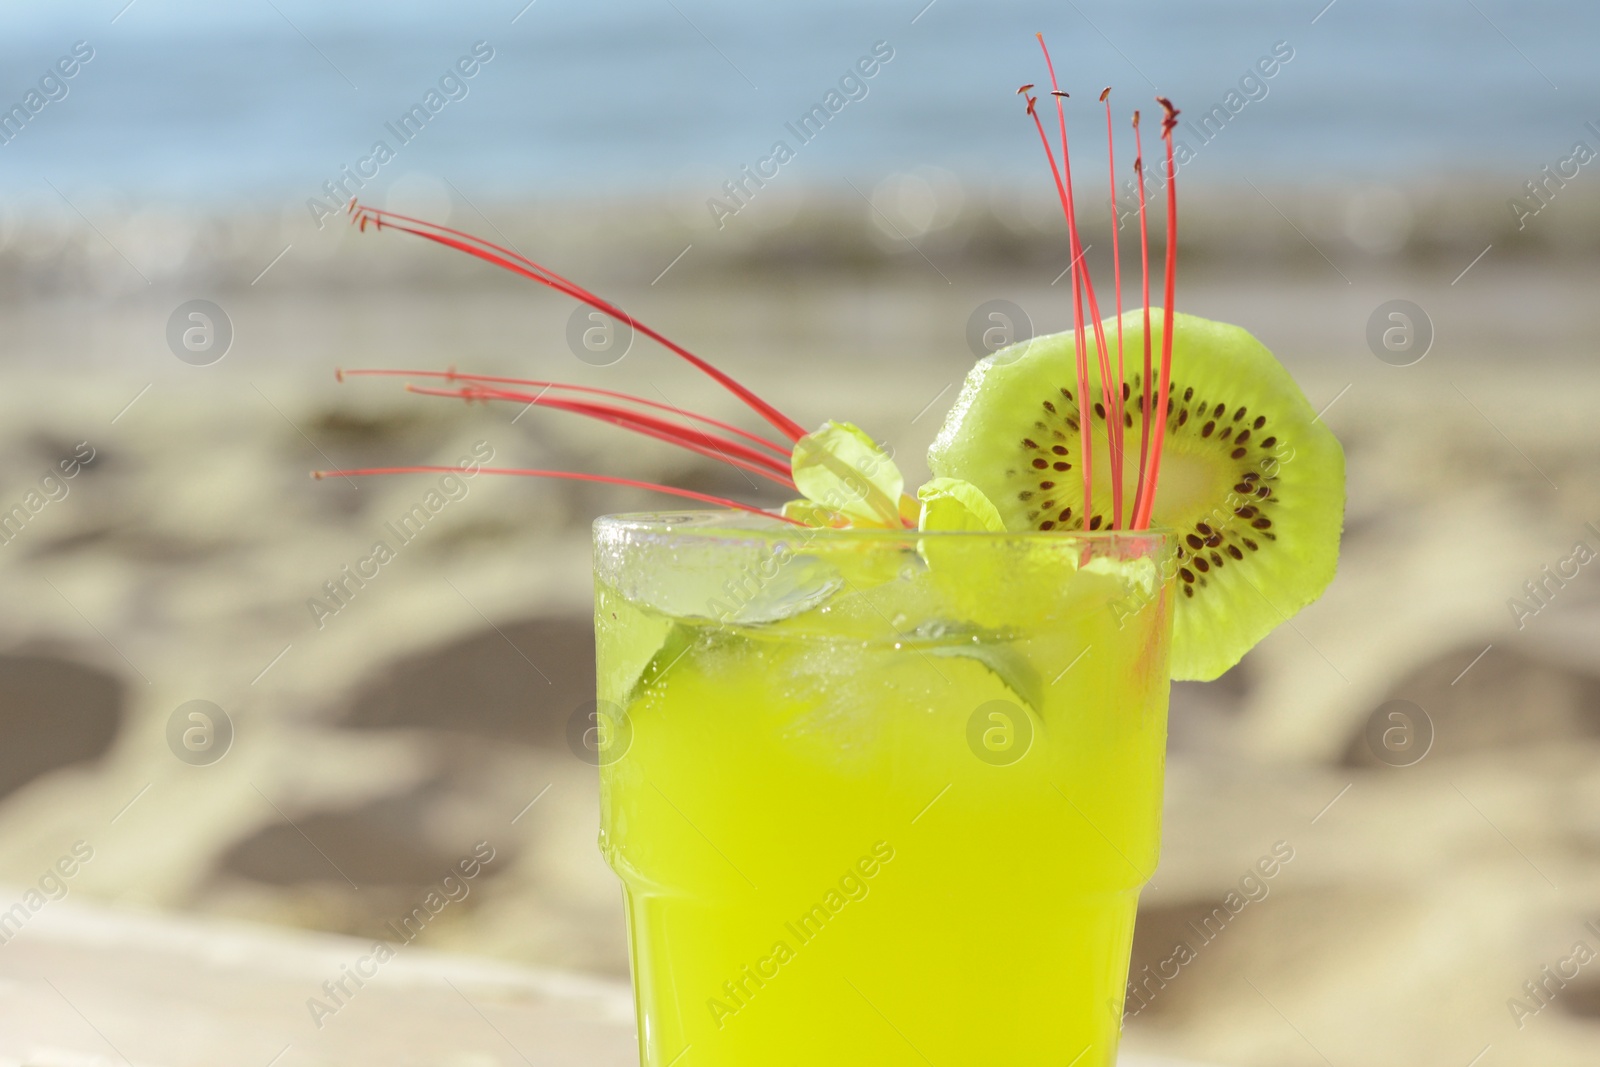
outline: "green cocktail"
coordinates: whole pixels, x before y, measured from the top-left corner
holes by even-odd
[[[1066,220],[1073,331],[1011,343],[974,365],[927,456],[932,478],[911,494],[890,448],[851,423],[828,419],[810,430],[708,362],[584,287],[508,247],[447,226],[351,202],[360,229],[395,230],[465,253],[566,295],[664,346],[739,399],[763,424],[762,431],[608,387],[442,370],[363,369],[350,374],[424,378],[414,392],[551,409],[600,421],[726,464],[797,494],[775,514],[741,501],[614,474],[462,464],[340,469],[319,476],[459,472],[601,482],[663,493],[732,511],[603,519],[596,526],[598,697],[592,718],[603,793],[601,848],[625,885],[643,1062],[649,1067],[1107,1066],[1114,1062],[1137,894],[1157,862],[1168,679],[1211,680],[1326,587],[1336,568],[1344,505],[1344,457],[1337,440],[1272,353],[1243,329],[1177,312],[1176,106],[1161,97],[1165,207],[1164,307],[1154,309],[1142,142],[1134,112],[1142,308],[1124,310],[1120,239],[1113,238],[1113,312],[1102,320],[1074,202],[1065,99],[1045,51],[1060,143],[1053,143],[1027,84],[1020,91],[1046,154]],[[1109,89],[1104,92],[1116,231],[1121,231]]]
[[[1157,863],[1167,702],[1170,588],[1158,578],[1163,534],[986,534],[797,529],[746,515],[702,513],[604,518],[595,526],[603,853],[624,881],[643,1062],[649,1067],[983,1064],[1114,1063],[1137,894]]]

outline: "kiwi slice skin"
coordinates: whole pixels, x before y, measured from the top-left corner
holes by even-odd
[[[1345,501],[1344,452],[1285,369],[1261,343],[1239,327],[1178,313],[1174,317],[1169,419],[1151,526],[1173,531],[1175,550],[1162,568],[1175,604],[1172,675],[1177,680],[1212,680],[1232,666],[1265,635],[1321,594],[1335,574]],[[1031,339],[998,351],[973,367],[927,458],[935,476],[966,479],[990,497],[1009,530],[1102,530],[1111,528],[1113,475],[1106,434],[1106,398],[1090,340],[1088,405],[1079,404],[1074,335],[1068,332]],[[1143,427],[1141,412],[1144,312],[1140,309],[1122,316],[1126,391],[1123,522],[1131,515]],[[1086,407],[1091,429],[1093,493],[1085,521],[1080,430]],[[1162,315],[1152,308],[1152,351],[1161,352]],[[1109,341],[1116,337],[1116,320],[1102,326]]]

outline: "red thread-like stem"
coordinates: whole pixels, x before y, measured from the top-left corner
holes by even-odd
[[[515,391],[476,386],[452,390],[408,385],[408,390],[419,394],[469,400],[507,400],[565,411],[606,422],[764,476],[788,488],[795,488],[788,467],[740,442],[717,438],[693,428],[681,427],[638,412],[632,412],[614,405],[562,399]],[[696,434],[706,443],[694,439]]]
[[[1068,95],[1060,90],[1050,54],[1041,34],[1036,34],[1045,57],[1052,84],[1052,95],[1056,98],[1062,145],[1062,177],[1065,188],[1065,204],[1068,218],[1069,242],[1075,262],[1082,256],[1083,247],[1077,226],[1074,194],[1063,102]],[[1109,397],[1111,377],[1109,354],[1091,273],[1086,262],[1082,266],[1082,292],[1087,298],[1101,378],[1103,405],[1107,411],[1106,425],[1108,453],[1114,448],[1109,416],[1110,412]],[[1080,424],[1087,425],[1093,420],[1093,410],[1085,385],[1079,399]],[[1092,505],[1086,500],[1084,522],[1086,528],[1093,529],[1089,512]],[[1120,500],[1121,488],[1119,483],[1114,483],[1112,493],[1114,502]],[[1075,315],[1079,321],[1074,330],[1081,336],[1081,313],[1077,312],[1075,300]],[[1092,445],[1085,448],[1086,455]],[[1086,353],[1078,358],[1086,359]]]
[[[1083,488],[1083,508],[1081,521],[1086,527],[1092,507],[1092,446],[1090,412],[1084,402],[1088,396],[1087,357],[1083,328],[1083,311],[1079,285],[1080,255],[1070,222],[1073,216],[1071,196],[1061,177],[1053,149],[1036,110],[1036,97],[1028,97],[1028,114],[1032,118],[1044,149],[1064,212],[1069,222],[1069,268],[1074,326],[1075,362],[1079,401],[1078,408],[1081,477]]]
[[[805,526],[796,520],[730,499],[665,485],[618,477],[572,472],[535,469],[508,468],[479,468],[472,474],[484,474],[539,477],[562,480],[585,481],[643,489],[764,516],[798,526]],[[318,479],[333,477],[361,477],[396,474],[423,473],[439,473],[468,474],[462,467],[453,466],[421,465],[385,468],[369,468],[329,471],[314,471],[312,476]]]
[[[1113,478],[1113,528],[1121,528],[1123,520],[1122,488],[1124,469],[1124,417],[1123,394],[1125,377],[1123,322],[1122,271],[1120,257],[1120,219],[1117,208],[1116,172],[1112,114],[1109,99],[1111,88],[1107,87],[1100,96],[1106,110],[1108,149],[1108,171],[1112,228],[1117,346],[1116,385],[1108,407],[1108,425],[1113,431],[1108,436],[1114,465]]]
[[[1178,111],[1167,98],[1157,97],[1165,112],[1162,134],[1165,147],[1166,183],[1166,219],[1167,227],[1164,284],[1163,333],[1160,372],[1156,395],[1159,407],[1152,442],[1150,462],[1150,477],[1136,514],[1135,528],[1147,528],[1151,518],[1171,403],[1169,391],[1173,338],[1177,242],[1177,213],[1174,152],[1172,135]]]
[[[350,207],[354,220],[363,231],[369,220],[379,229],[391,228],[461,251],[568,295],[621,322],[656,341],[719,383],[744,402],[793,442],[806,434],[804,428],[725,373],[604,299],[517,252],[468,233],[438,224],[362,205],[352,199]]]
[[[1132,117],[1136,140],[1136,158],[1134,167],[1138,188],[1143,316],[1143,371],[1142,378],[1140,455],[1135,497],[1135,508],[1143,497],[1151,435],[1152,357],[1149,246],[1145,177],[1142,159],[1142,135],[1140,125],[1140,112],[1136,110]]]
[[[347,376],[400,377],[419,377],[478,383],[526,386],[546,391],[557,391],[609,397],[661,411],[671,411],[690,421],[706,424],[765,448],[786,460],[790,458],[792,450],[751,432],[715,418],[684,410],[669,403],[658,402],[613,390],[548,381],[463,373],[452,370],[446,371],[386,369],[343,370],[339,371],[340,379]]]

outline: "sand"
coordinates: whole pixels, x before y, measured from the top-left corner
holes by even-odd
[[[40,281],[14,249],[2,269],[35,281],[5,306],[8,387],[0,398],[7,509],[86,442],[94,457],[0,546],[0,722],[0,881],[24,890],[82,840],[94,853],[66,883],[73,897],[374,936],[481,840],[497,851],[469,898],[426,929],[426,945],[620,977],[627,969],[618,890],[597,852],[594,773],[566,748],[565,722],[585,697],[590,658],[587,524],[596,513],[652,506],[647,496],[589,486],[475,478],[409,541],[390,532],[439,480],[311,481],[309,469],[395,462],[452,463],[486,446],[501,464],[607,470],[738,495],[743,477],[560,415],[416,398],[385,381],[334,383],[335,365],[446,366],[617,385],[728,415],[734,405],[642,340],[613,368],[586,367],[566,348],[567,305],[411,248],[341,238],[249,285],[248,255],[200,226],[188,259],[146,287],[115,276],[116,264],[57,252],[58,276]],[[1181,940],[1193,954],[1128,1023],[1133,1048],[1248,1066],[1472,1061],[1552,1067],[1589,1063],[1600,1032],[1600,960],[1535,1000],[1522,987],[1591,945],[1600,881],[1600,564],[1573,564],[1578,542],[1600,551],[1592,251],[1509,245],[1453,279],[1481,245],[1469,223],[1387,256],[1327,236],[1311,254],[1289,233],[1203,245],[1184,280],[1183,307],[1247,325],[1284,358],[1348,449],[1349,523],[1340,575],[1324,599],[1272,635],[1220,683],[1175,688],[1166,854],[1145,901],[1135,960],[1159,973]],[[603,216],[574,210],[557,222],[505,223],[519,242],[545,238],[642,318],[689,342],[808,421],[848,417],[891,441],[911,477],[967,365],[966,318],[986,299],[1014,300],[1046,330],[1064,324],[1064,296],[1036,239],[1021,237],[1010,261],[981,225],[911,252],[787,230],[793,253],[757,272],[748,259],[777,236],[693,253],[653,287],[650,279],[693,234],[667,220],[635,232],[645,252],[598,267],[627,237]],[[225,306],[236,335],[225,359],[201,368],[174,359],[163,334],[172,308],[201,294]],[[1380,362],[1364,339],[1372,310],[1399,297],[1426,307],[1437,333],[1426,359],[1406,368]],[[1433,722],[1432,750],[1409,768],[1382,764],[1364,739],[1367,720],[1388,700],[1409,700]],[[226,756],[182,762],[168,740],[195,723],[176,710],[210,700],[233,724]],[[1234,915],[1227,894],[1280,841],[1295,857]],[[394,557],[337,605],[324,589],[381,541]]]

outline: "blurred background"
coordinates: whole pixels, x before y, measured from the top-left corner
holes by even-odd
[[[644,0],[350,4],[102,0],[5,6],[0,25],[0,730],[0,911],[13,905],[80,841],[93,852],[64,883],[77,900],[374,936],[485,839],[497,857],[420,943],[615,977],[627,975],[620,892],[597,852],[595,772],[567,746],[567,722],[593,690],[587,526],[595,514],[656,506],[660,498],[589,485],[474,478],[408,540],[390,532],[438,480],[310,481],[310,469],[456,461],[489,449],[496,464],[601,471],[769,502],[737,473],[555,413],[432,401],[381,378],[335,383],[335,367],[447,367],[615,387],[736,418],[732,402],[661,349],[601,332],[559,296],[432,246],[349,228],[339,210],[351,195],[508,242],[608,296],[810,423],[844,417],[889,440],[913,479],[962,375],[993,341],[1066,327],[1066,240],[1037,141],[1014,89],[1044,76],[1032,32],[1047,33],[1071,98],[1081,202],[1105,204],[1102,86],[1114,85],[1121,176],[1132,160],[1126,112],[1167,94],[1183,109],[1179,308],[1245,325],[1285,360],[1348,449],[1350,502],[1342,572],[1329,593],[1217,683],[1174,688],[1166,855],[1141,911],[1128,1046],[1244,1067],[1592,1064],[1600,1039],[1600,401],[1595,284],[1600,249],[1600,8],[1551,0],[1005,2]],[[1281,841],[1294,858],[1219,930],[1202,922]],[[375,578],[329,592],[381,540],[397,550]],[[1092,266],[1109,271],[1109,211],[1086,227]]]

